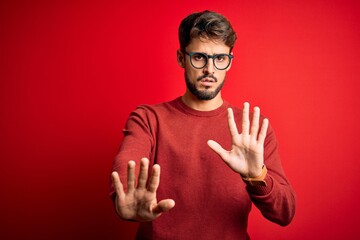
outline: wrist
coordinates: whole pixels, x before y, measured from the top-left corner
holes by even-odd
[[[267,184],[265,180],[265,178],[267,174],[267,169],[265,165],[263,165],[262,170],[260,175],[256,177],[242,177],[243,181],[248,185],[253,186],[267,186]]]

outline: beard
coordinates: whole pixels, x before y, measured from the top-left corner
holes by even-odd
[[[225,78],[224,80],[216,89],[212,91],[207,89],[211,88],[209,87],[205,87],[205,90],[199,90],[196,86],[196,85],[192,83],[185,71],[185,77],[186,85],[190,92],[196,97],[200,100],[211,100],[216,97],[221,90],[225,82]],[[206,75],[204,75],[198,78],[197,81],[197,82],[202,80],[204,78],[210,78],[214,79],[215,82],[217,82],[217,78],[214,76],[210,74]]]

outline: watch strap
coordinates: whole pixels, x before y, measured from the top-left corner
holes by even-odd
[[[242,178],[245,183],[250,186],[267,186],[267,184],[265,180],[265,178],[267,174],[267,169],[265,165],[263,165],[261,174],[257,177],[253,178]]]

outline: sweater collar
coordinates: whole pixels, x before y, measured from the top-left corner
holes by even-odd
[[[216,116],[224,112],[225,111],[226,113],[227,108],[230,106],[228,102],[224,100],[222,105],[216,109],[209,111],[201,111],[193,109],[187,106],[181,99],[181,97],[179,97],[172,101],[174,102],[175,107],[186,114],[188,114],[200,117],[209,117]]]

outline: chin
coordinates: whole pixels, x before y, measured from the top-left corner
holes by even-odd
[[[218,93],[214,91],[208,92],[210,91],[198,91],[196,94],[192,93],[200,100],[206,101],[214,99],[218,94]]]
[[[195,83],[192,83],[185,73],[185,78],[187,89],[198,99],[204,101],[211,100],[215,98],[218,95],[222,88],[225,82],[226,81],[223,81],[219,84],[214,84],[217,86],[204,86],[200,85],[200,86]]]

